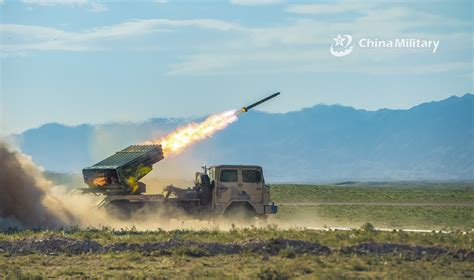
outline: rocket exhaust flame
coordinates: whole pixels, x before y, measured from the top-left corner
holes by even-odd
[[[105,177],[98,177],[93,180],[93,184],[96,186],[101,187],[107,184],[107,178]]]
[[[216,132],[225,128],[230,124],[236,121],[239,115],[247,112],[251,109],[279,95],[280,91],[269,96],[239,110],[233,110],[209,116],[207,119],[199,123],[193,123],[179,128],[170,134],[157,140],[144,143],[147,144],[161,144],[164,156],[168,156],[172,154],[178,154],[188,147],[197,142],[204,140],[213,136]]]
[[[146,144],[160,144],[162,147],[164,155],[167,156],[174,154],[178,154],[183,151],[188,147],[197,142],[204,140],[213,136],[216,132],[225,128],[230,124],[236,121],[238,117],[238,111],[232,110],[230,111],[226,111],[222,113],[216,114],[210,116],[202,122],[198,123],[192,123],[179,128],[170,134],[157,140],[146,142]]]

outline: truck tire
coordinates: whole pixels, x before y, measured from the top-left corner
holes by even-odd
[[[210,207],[212,200],[212,185],[210,181],[210,179],[207,174],[201,174],[199,178],[199,190],[200,188],[199,195],[200,203],[203,208],[204,209],[208,210]]]
[[[247,202],[234,202],[224,211],[223,215],[225,219],[233,222],[245,222],[247,223],[252,221],[256,218],[257,214],[257,213],[253,207]]]

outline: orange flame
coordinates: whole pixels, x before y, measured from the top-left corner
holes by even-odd
[[[161,144],[165,156],[172,154],[178,154],[194,143],[201,141],[210,137],[218,131],[223,129],[233,122],[237,120],[238,111],[233,110],[209,116],[207,119],[200,123],[192,123],[177,129],[175,131],[168,135],[155,141],[147,142],[147,144]]]
[[[107,184],[107,178],[105,177],[98,177],[93,180],[93,185],[98,186],[96,187],[101,187]]]

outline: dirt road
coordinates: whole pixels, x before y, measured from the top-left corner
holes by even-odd
[[[327,205],[332,206],[441,206],[454,207],[452,206],[461,207],[474,207],[474,203],[425,203],[403,202],[398,203],[384,202],[300,202],[296,203],[286,202],[276,203],[277,205],[286,206],[323,206]]]

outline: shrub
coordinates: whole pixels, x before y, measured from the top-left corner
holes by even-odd
[[[289,279],[289,277],[286,273],[275,268],[265,267],[258,273],[258,279],[267,280],[280,280]]]
[[[370,232],[375,231],[375,230],[374,226],[370,223],[365,223],[365,224],[361,226],[361,230],[364,231]]]

